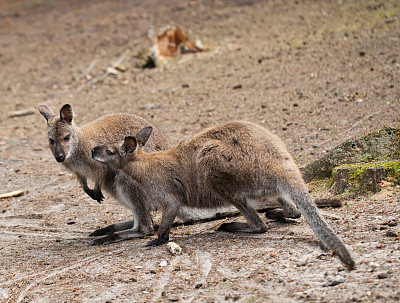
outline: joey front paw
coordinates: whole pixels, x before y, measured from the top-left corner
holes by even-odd
[[[165,240],[157,238],[157,239],[149,241],[146,245],[146,247],[153,247],[162,245],[167,243],[168,241],[169,240]]]

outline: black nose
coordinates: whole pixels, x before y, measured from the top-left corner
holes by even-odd
[[[60,162],[64,162],[65,158],[65,155],[62,154],[60,155],[55,156],[57,162],[62,163]]]
[[[100,150],[99,146],[94,147],[91,151],[92,153],[92,158],[94,158],[95,154],[96,156],[99,150]]]

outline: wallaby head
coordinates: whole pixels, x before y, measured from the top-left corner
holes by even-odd
[[[74,116],[72,108],[69,104],[65,104],[60,111],[60,116],[56,117],[52,110],[45,105],[40,105],[38,108],[39,112],[44,116],[47,121],[49,146],[57,162],[62,162],[66,161],[73,151],[75,146],[78,139],[74,128],[73,121],[73,116]]]
[[[142,129],[138,133],[135,137],[131,136],[125,137],[123,144],[117,144],[108,146],[104,145],[94,147],[92,150],[92,158],[107,165],[108,166],[113,168],[118,169],[122,168],[125,160],[130,161],[134,161],[138,152],[147,142],[150,136],[153,128],[149,126]]]

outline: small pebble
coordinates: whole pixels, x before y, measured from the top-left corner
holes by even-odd
[[[380,267],[380,264],[379,264],[375,262],[371,262],[370,261],[369,266],[374,270]]]
[[[339,275],[334,275],[336,276],[328,276],[325,280],[323,284],[324,288],[325,287],[335,286],[344,282],[344,278],[343,277]]]
[[[167,247],[168,251],[173,255],[180,255],[182,253],[182,249],[179,245],[174,242],[168,242]]]
[[[386,236],[391,237],[399,237],[399,234],[395,232],[392,230],[387,230],[386,235]]]
[[[163,267],[167,266],[167,261],[166,260],[162,260],[159,265],[161,267]]]
[[[168,296],[168,300],[172,302],[176,302],[179,301],[179,297],[177,295],[173,295],[169,297]]]
[[[201,283],[197,283],[195,286],[196,289],[198,289],[202,287],[204,285]]]

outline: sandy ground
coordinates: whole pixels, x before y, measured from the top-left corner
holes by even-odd
[[[90,245],[89,233],[97,228],[129,218],[129,212],[108,196],[102,206],[85,195],[74,177],[55,161],[48,147],[45,121],[35,108],[43,103],[58,111],[65,102],[73,105],[78,126],[110,112],[130,112],[145,117],[160,127],[174,144],[211,125],[237,119],[247,120],[263,125],[282,137],[299,165],[305,165],[348,138],[360,136],[387,126],[399,125],[400,71],[400,6],[397,1],[254,1],[250,0],[222,1],[75,1],[10,1],[0,0],[0,193],[23,189],[24,196],[0,200],[0,302],[317,302],[398,302],[400,298],[400,251],[399,238],[388,236],[399,234],[399,188],[388,185],[378,194],[345,199],[345,207],[321,210],[329,223],[351,249],[358,267],[349,273],[337,258],[324,251],[304,219],[284,223],[266,220],[269,232],[259,235],[233,235],[215,231],[219,221],[175,228],[171,238],[183,248],[183,254],[171,256],[164,246],[149,249],[143,246],[150,239],[140,239],[99,247]],[[169,24],[181,25],[190,30],[210,49],[206,52],[184,55],[164,67],[144,70],[136,67],[135,55],[148,46],[147,33],[150,27],[158,28]],[[103,77],[106,69],[125,54],[126,73]],[[22,110],[33,113],[12,118],[13,112]],[[325,286],[332,279],[340,284],[333,286]]]

